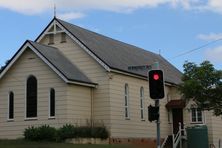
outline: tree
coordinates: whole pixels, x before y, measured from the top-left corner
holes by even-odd
[[[213,110],[214,114],[217,116],[222,115],[222,71],[220,70],[216,70],[212,64],[208,61],[203,61],[199,66],[194,63],[190,62],[186,62],[183,66],[184,68],[184,72],[182,78],[183,83],[179,85],[179,89],[180,91],[183,95],[186,100],[190,100],[191,99],[196,102],[197,106],[202,109],[205,110]]]
[[[5,65],[0,67],[0,73],[3,71],[10,62],[12,60],[7,60],[5,63]]]

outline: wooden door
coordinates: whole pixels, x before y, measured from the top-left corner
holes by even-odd
[[[177,109],[172,109],[173,121],[173,133],[176,134],[178,132],[179,128],[179,121],[182,125],[183,127],[183,109],[181,108],[182,109],[179,108]]]

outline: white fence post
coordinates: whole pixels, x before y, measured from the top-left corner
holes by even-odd
[[[179,121],[179,130],[180,134],[179,139],[180,137],[180,148],[182,148],[182,125]]]

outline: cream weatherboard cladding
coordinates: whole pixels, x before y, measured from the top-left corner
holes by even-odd
[[[68,95],[67,90],[69,85],[68,85],[53,71],[37,56],[31,50],[27,49],[3,77],[0,81],[0,113],[1,111],[0,118],[0,139],[10,138],[15,138],[22,137],[24,129],[32,125],[36,125],[48,124],[53,125],[56,127],[60,126],[68,122],[67,111],[68,113]],[[29,75],[34,75],[38,80],[38,92],[37,107],[38,115],[36,120],[26,120],[25,108],[26,88],[26,81]],[[56,112],[55,119],[51,120],[48,119],[48,90],[52,87],[54,87],[56,92]],[[8,92],[13,90],[14,94],[14,121],[7,121],[8,107]],[[77,91],[73,97],[78,98],[83,96],[83,93]],[[82,116],[82,120],[88,118],[88,116]],[[80,86],[74,86],[76,90]],[[78,118],[80,121],[79,117],[74,116],[73,118]],[[80,89],[84,92],[85,88]]]
[[[1,114],[0,115],[0,126],[1,124],[0,133],[0,138],[14,138],[21,137],[23,129],[31,125],[38,125],[44,123],[46,124],[49,123],[56,125],[63,123],[66,116],[66,110],[61,106],[65,106],[68,104],[61,98],[66,98],[66,91],[65,86],[63,82],[55,73],[50,70],[48,66],[44,63],[30,50],[26,50],[22,56],[21,56],[0,81],[0,94],[1,98],[0,110]],[[25,121],[25,117],[26,115],[25,111],[26,85],[26,80],[30,74],[37,76],[38,82],[38,121]],[[57,99],[58,104],[57,119],[50,121],[48,119],[48,88],[54,86],[58,91],[58,101]],[[14,122],[7,122],[7,104],[6,100],[7,94],[9,90],[14,90]]]
[[[68,36],[66,36],[66,41],[65,43],[61,43],[61,33],[54,35],[54,44],[50,46],[52,46],[57,47],[70,61],[84,73],[89,77],[91,81],[98,84],[97,88],[92,90],[92,104],[93,108],[92,111],[93,119],[92,119],[95,124],[102,124],[104,123],[109,129],[110,125],[110,116],[109,87],[109,75],[103,67],[87,53],[74,41]],[[44,36],[40,42],[40,43],[45,44],[47,45],[49,40],[48,39],[46,35],[45,38]],[[85,119],[89,119],[91,118],[87,118]],[[70,96],[71,98],[71,93]]]
[[[147,109],[144,110],[144,117],[145,121],[141,120],[140,105],[140,91],[141,85],[144,89],[144,106],[146,107],[150,104],[154,104],[154,101],[149,97],[148,86],[148,82],[145,80],[143,80],[131,77],[126,76],[119,74],[114,73],[112,74],[112,78],[110,81],[110,101],[112,109],[111,112],[111,136],[113,137],[117,137],[126,138],[126,136],[132,138],[144,138],[148,137],[150,138],[154,138],[156,134],[156,126],[154,122],[152,123],[148,122]],[[160,121],[161,119],[161,136],[164,137],[171,133],[170,125],[168,122],[167,109],[165,108],[166,100],[167,99],[160,100],[161,104],[160,110],[161,114]],[[125,83],[127,83],[129,87],[129,103],[130,119],[126,121],[124,114],[124,87]],[[168,93],[168,86],[166,89],[166,93]]]

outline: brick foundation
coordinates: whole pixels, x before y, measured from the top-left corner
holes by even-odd
[[[141,147],[152,148],[156,148],[156,138],[110,138],[109,143],[112,144],[129,144],[136,147]],[[161,144],[163,141],[163,139],[161,139]]]

